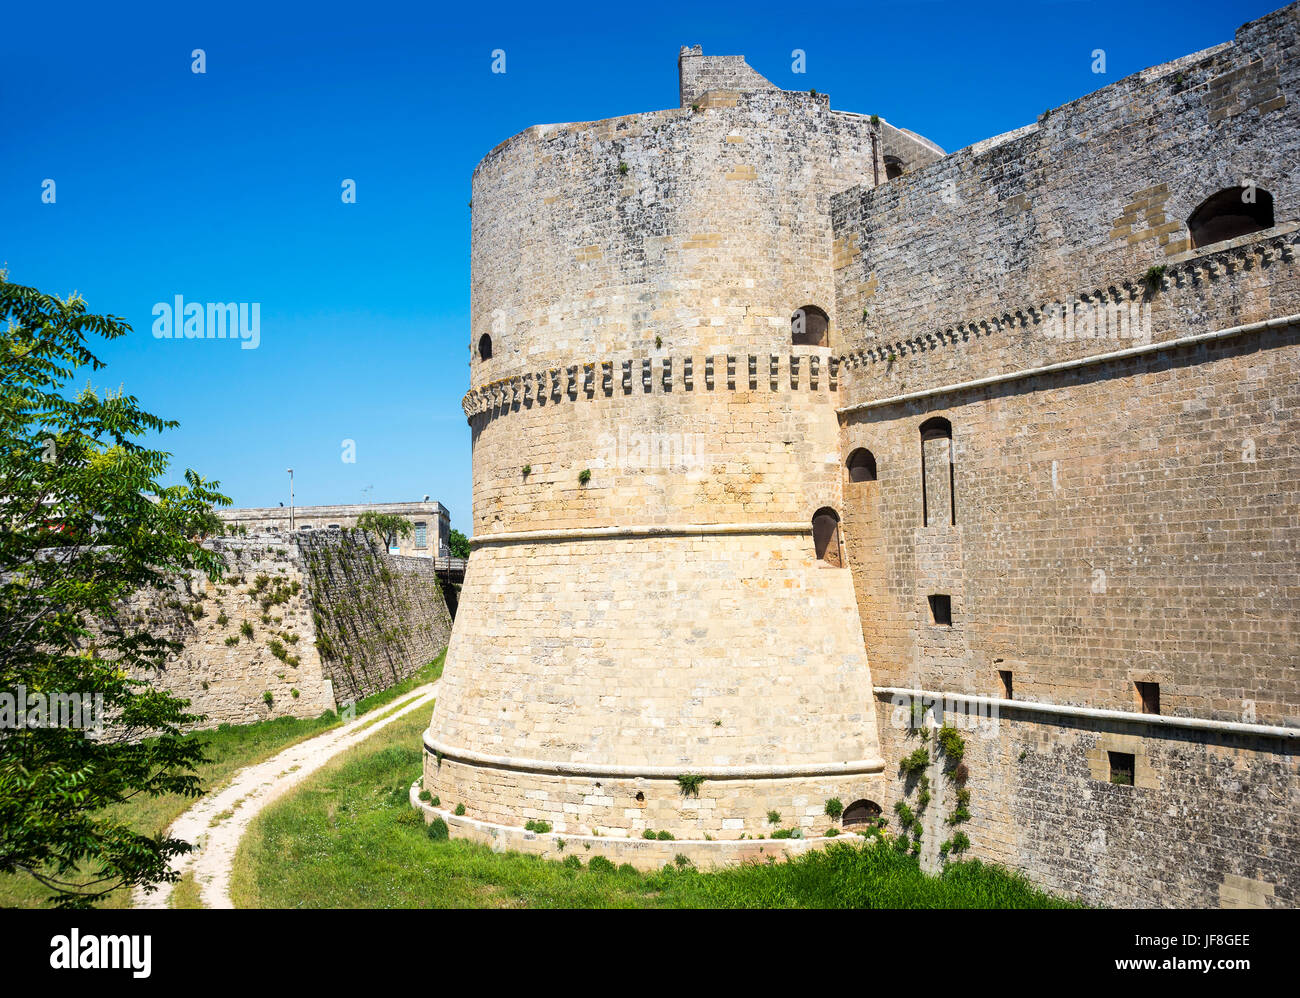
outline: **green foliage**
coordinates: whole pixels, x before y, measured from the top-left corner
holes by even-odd
[[[649,840],[655,839],[656,836],[654,831],[648,828],[642,832],[642,838]]]
[[[526,478],[530,475],[532,471],[531,464],[525,464],[521,470],[522,476]]]
[[[542,834],[549,833],[552,829],[552,824],[543,820],[531,819],[524,826],[526,830]]]
[[[915,819],[915,817],[910,807],[902,800],[895,802],[894,809],[900,819],[901,827],[905,830],[911,827]]]
[[[591,473],[590,469],[584,469],[579,473],[578,478],[579,483],[583,485],[587,484],[591,478]]]
[[[432,798],[431,793],[427,790],[421,790],[418,796],[418,799],[424,802],[431,802]]]
[[[254,630],[251,622],[244,620],[240,626],[240,632],[245,638],[252,639],[254,635]]]
[[[588,863],[588,870],[594,873],[609,874],[613,874],[617,871],[615,865],[609,860],[603,856],[598,855],[592,857]]]
[[[398,816],[411,811],[404,795],[423,767],[419,733],[428,725],[428,712],[415,711],[369,738],[259,814],[240,845],[231,892],[238,907],[429,908],[502,907],[559,908],[663,907],[680,908],[927,908],[931,909],[1075,907],[1071,903],[1043,894],[1020,875],[974,861],[949,863],[940,877],[924,876],[917,861],[879,838],[831,843],[788,861],[743,864],[707,873],[674,865],[646,875],[625,863],[616,870],[594,858],[580,871],[566,869],[558,862],[515,852],[495,853],[487,846],[462,839],[430,841],[417,824],[403,825]]]
[[[833,820],[838,820],[841,816],[843,812],[843,805],[841,799],[834,797],[827,800],[824,807],[824,813]]]
[[[840,835],[840,829],[836,827],[830,827],[825,831],[824,835],[827,837],[834,837]]]
[[[102,809],[139,795],[199,794],[200,745],[182,736],[182,727],[197,720],[184,702],[140,678],[160,668],[179,643],[149,631],[146,621],[127,619],[122,607],[138,592],[165,592],[180,572],[196,571],[216,583],[225,567],[221,556],[200,546],[202,538],[221,535],[223,525],[211,509],[230,502],[192,469],[183,472],[183,484],[168,486],[168,454],[143,442],[178,425],[143,411],[134,396],[93,386],[88,376],[104,366],[92,351],[88,338],[118,339],[131,331],[118,317],[90,314],[78,295],[62,300],[10,282],[0,270],[0,506],[6,514],[0,545],[0,692],[14,696],[19,685],[32,692],[102,696],[104,714],[115,723],[112,737],[89,739],[79,727],[52,726],[5,732],[0,761],[0,873],[28,872],[65,907],[87,907],[116,887],[146,885],[172,879],[168,860],[189,850],[189,844],[164,835],[148,836],[103,816]],[[94,869],[88,879],[77,872],[87,865]]]
[[[965,749],[965,740],[957,729],[948,725],[943,725],[937,733],[937,741],[940,748],[950,762],[956,764],[962,761]]]
[[[878,115],[874,114],[870,116],[870,121],[872,125],[880,125],[880,119]]]
[[[662,841],[670,841],[675,839],[674,835],[666,830],[662,830],[657,833],[656,838]]]
[[[677,777],[677,781],[682,792],[686,796],[698,797],[700,787],[705,781],[705,777],[701,775],[691,774],[682,774]]]
[[[771,809],[767,814],[767,820],[770,825],[779,825],[781,818],[781,813]]]
[[[957,831],[949,841],[951,853],[959,855],[969,850],[971,844],[969,839],[964,832]]]
[[[464,816],[466,813],[466,809],[464,803],[458,803],[453,811],[456,816]]]
[[[621,162],[618,165],[618,170],[621,175],[626,175],[629,171],[629,167],[627,163],[619,161]]]
[[[449,829],[444,819],[440,817],[436,817],[428,824],[426,832],[428,839],[435,841],[445,841],[449,840]]]
[[[572,870],[580,870],[583,864],[580,858],[576,855],[570,854],[564,858],[561,864],[564,868]]]
[[[461,558],[468,558],[470,555],[470,548],[469,539],[461,532],[453,527],[450,532],[448,542],[450,553],[452,557]]]
[[[1149,290],[1153,292],[1159,289],[1163,279],[1166,269],[1166,265],[1160,264],[1149,267],[1143,276],[1143,282]]]
[[[239,643],[239,637],[235,635],[229,635],[224,639],[224,643],[228,646],[232,646]]]
[[[367,511],[359,516],[356,523],[356,528],[372,535],[381,546],[387,546],[391,539],[407,537],[413,533],[413,527],[410,521],[399,515]]]
[[[264,701],[269,707],[273,704],[273,694],[269,691],[264,691],[262,696]]]
[[[929,751],[924,747],[919,747],[911,753],[900,760],[900,767],[904,773],[909,775],[922,772],[929,764],[930,760]]]

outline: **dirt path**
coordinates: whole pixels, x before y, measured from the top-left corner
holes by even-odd
[[[347,724],[287,748],[271,758],[238,771],[224,788],[203,798],[170,826],[170,834],[197,845],[196,850],[178,859],[173,867],[181,876],[193,872],[204,908],[233,908],[229,892],[232,862],[239,843],[252,820],[269,804],[285,794],[334,757],[361,742],[400,717],[432,704],[438,683],[433,683],[419,688]],[[165,884],[150,895],[138,890],[133,898],[134,907],[167,908],[173,885]]]

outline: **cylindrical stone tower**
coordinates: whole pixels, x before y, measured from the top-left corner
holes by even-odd
[[[425,790],[477,820],[514,826],[541,819],[561,833],[641,837],[647,829],[698,840],[770,834],[769,811],[808,834],[826,829],[825,801],[876,800],[883,767],[875,725],[871,678],[837,518],[845,473],[839,450],[832,267],[850,249],[832,245],[828,201],[838,189],[884,177],[879,127],[866,117],[831,111],[825,95],[779,91],[735,57],[711,58],[682,50],[682,108],[597,122],[534,127],[499,145],[479,165],[473,177],[471,389],[463,401],[473,434],[474,543],[437,701],[426,737]]]

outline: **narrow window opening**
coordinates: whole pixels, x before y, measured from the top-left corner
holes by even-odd
[[[486,360],[492,358],[492,343],[490,335],[485,333],[481,337],[479,341],[478,350],[480,360]]]
[[[1158,683],[1150,682],[1136,682],[1135,684],[1140,712],[1148,714],[1160,715],[1160,689]]]
[[[813,518],[813,532],[816,558],[835,567],[843,567],[840,533],[840,521],[837,513],[828,507],[817,510]]]
[[[1135,759],[1134,754],[1109,751],[1110,782],[1115,785],[1134,786]]]
[[[795,311],[791,319],[792,345],[826,346],[829,322],[827,312],[814,305],[805,305]]]
[[[905,171],[903,163],[898,157],[892,156],[886,156],[884,159],[886,176],[887,180],[895,179],[903,175]]]
[[[865,448],[858,448],[850,454],[848,461],[849,482],[856,482],[877,481],[876,461],[873,454]]]
[[[952,622],[951,603],[951,596],[947,594],[930,594],[928,598],[932,625],[951,626]]]
[[[1002,695],[1004,699],[1013,699],[1013,674],[1011,670],[998,670],[998,674],[1002,689]]]
[[[1187,218],[1192,247],[1202,247],[1273,227],[1274,223],[1274,207],[1272,194],[1264,190],[1253,186],[1240,186],[1223,189],[1208,198]]]
[[[952,442],[952,425],[946,418],[932,417],[920,425],[923,514],[923,526],[934,526],[946,520],[955,526],[955,477]]]
[[[413,547],[420,549],[427,547],[427,526],[425,522],[421,521],[416,521],[414,525],[414,538]]]

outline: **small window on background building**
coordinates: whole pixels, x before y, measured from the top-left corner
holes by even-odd
[[[1160,715],[1160,689],[1158,683],[1150,682],[1135,682],[1140,712],[1148,714]]]
[[[312,524],[301,524],[298,528],[299,532],[305,531],[309,531],[313,529]]]
[[[835,567],[845,567],[841,550],[840,523],[838,515],[833,509],[827,507],[818,510],[813,519],[813,530],[815,554],[816,558]]]
[[[490,335],[485,333],[481,337],[479,341],[479,354],[480,360],[486,360],[492,358],[492,343]]]
[[[328,530],[340,530],[341,528],[340,524],[336,523],[332,523],[328,525]]]
[[[1002,695],[1004,699],[1013,699],[1013,675],[1011,670],[998,670],[998,674],[1002,689]]]
[[[1108,753],[1110,772],[1110,782],[1115,785],[1134,786],[1135,758],[1133,754],[1110,751]]]
[[[931,623],[936,625],[951,626],[952,622],[951,605],[951,596],[947,594],[932,594],[928,596],[931,619]]]
[[[414,525],[414,548],[422,549],[427,546],[427,527],[425,522],[421,521],[417,521]]]

